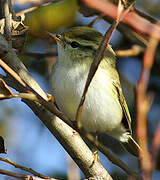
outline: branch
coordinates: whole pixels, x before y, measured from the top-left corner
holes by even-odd
[[[104,54],[109,43],[111,37],[114,31],[117,27],[120,21],[124,21],[123,20],[126,16],[126,15],[133,5],[131,2],[131,4],[124,12],[123,10],[124,8],[121,2],[121,0],[119,0],[117,12],[116,10],[116,19],[110,27],[106,32],[105,35],[102,40],[97,50],[93,61],[90,68],[88,75],[83,92],[76,114],[76,120],[78,128],[80,129],[82,128],[81,121],[81,114],[83,109],[83,105],[85,100],[88,89],[93,78],[98,68],[98,67],[104,56]]]
[[[127,15],[122,21],[124,23],[125,23],[140,33],[146,34],[150,36],[151,34],[151,32],[154,28],[155,33],[154,34],[154,38],[159,39],[160,41],[160,27],[154,24],[153,24],[137,14],[135,11],[129,11]],[[111,17],[111,18],[116,19],[117,17],[117,6],[112,3],[108,2],[110,1],[100,0],[83,0],[88,6],[99,11],[104,14]]]
[[[156,159],[158,152],[158,151],[160,147],[160,123],[159,123],[156,131],[154,135],[154,138],[153,139],[151,152],[152,156],[152,169],[155,169],[156,165]]]
[[[151,178],[152,170],[151,157],[149,151],[148,153],[147,134],[147,125],[146,120],[147,114],[149,110],[151,104],[151,100],[154,99],[148,94],[147,93],[147,89],[150,73],[152,66],[154,62],[154,56],[156,48],[158,44],[158,39],[153,38],[155,37],[156,30],[155,28],[155,32],[154,29],[150,32],[152,34],[148,43],[144,56],[143,60],[143,64],[141,73],[139,81],[137,85],[136,93],[137,95],[137,137],[139,144],[142,149],[143,150],[139,152],[141,167],[143,171],[145,180],[149,180]]]
[[[115,52],[117,56],[122,57],[120,56],[125,57],[128,56],[126,57],[131,56],[136,56],[143,52],[144,52],[144,48],[140,47],[142,46],[136,45],[134,45],[130,48],[132,49],[122,50],[116,50]]]
[[[21,78],[17,75],[17,73],[10,68],[7,64],[0,59],[0,68],[1,66],[4,70],[6,72],[15,78],[17,81],[18,82],[23,86],[26,87],[25,83],[23,82]]]
[[[0,161],[2,161],[12,165],[16,168],[18,168],[25,171],[30,173],[38,177],[46,179],[49,179],[49,177],[43,175],[35,171],[30,168],[25,167],[14,162],[9,159],[5,159],[0,157]]]
[[[45,178],[41,179],[43,178],[32,177],[34,176],[26,175],[22,174],[9,171],[8,171],[1,169],[0,170],[0,174],[1,174],[13,177],[23,180],[56,180],[58,179],[50,178],[45,179],[47,178]]]
[[[75,161],[82,171],[86,176],[86,178],[95,178],[95,179],[99,177],[110,180],[112,179],[110,176],[102,166],[99,162],[97,162],[93,164],[94,158],[94,157],[92,153],[81,138],[79,134],[73,129],[60,119],[55,117],[43,107],[38,104],[29,101],[23,100],[32,110],[42,121],[50,131],[57,139],[60,143],[65,149],[72,158]]]
[[[113,32],[117,26],[118,25],[118,21],[115,21],[110,28],[109,28],[100,44],[96,52],[96,54],[90,68],[87,79],[83,92],[79,105],[77,111],[76,116],[76,120],[78,128],[82,128],[80,123],[82,110],[83,110],[83,106],[88,89],[91,82],[95,74],[102,59],[104,55],[105,50],[108,45],[110,38]]]
[[[4,62],[10,66],[10,68],[14,70],[19,76],[24,83],[32,88],[37,92],[45,99],[47,99],[47,96],[30,74],[27,70],[23,63],[19,60],[15,52],[12,48],[7,47],[6,51],[7,51],[6,55],[2,58]],[[4,49],[4,45],[2,45],[7,43],[5,39],[4,39],[2,35],[0,35],[0,48],[3,47]]]
[[[11,43],[11,14],[9,10],[9,1],[7,0],[5,0],[3,6],[4,4],[4,14],[5,22],[4,33],[7,40]]]
[[[124,36],[125,37],[130,41],[135,44],[138,44],[143,47],[147,45],[148,41],[148,37],[142,34],[140,34],[132,28],[127,24],[120,23],[117,28]],[[80,7],[79,11],[85,16],[88,17],[96,15],[100,15],[102,12],[97,11],[96,9],[92,9],[87,6],[83,1],[84,0],[78,0],[79,5]],[[144,20],[145,21],[150,22],[154,24],[158,21],[149,15],[135,8],[134,9],[134,10],[138,16],[142,17]],[[111,22],[112,24],[114,19],[109,15],[106,15],[106,13],[103,19],[111,24]],[[107,1],[104,2],[109,3],[109,1],[105,2]]]

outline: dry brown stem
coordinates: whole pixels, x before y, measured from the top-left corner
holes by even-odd
[[[129,12],[128,13],[121,22],[125,23],[130,26],[134,29],[140,33],[146,34],[150,36],[151,34],[151,32],[154,28],[155,33],[154,34],[154,38],[159,39],[160,41],[160,27],[148,21],[144,18],[140,16],[136,13],[137,12],[133,10]],[[112,3],[108,1],[102,0],[83,0],[88,6],[101,12],[114,19],[118,18],[117,17],[117,6]]]
[[[134,45],[130,48],[132,49],[120,50],[116,50],[115,52],[117,56],[121,57],[136,56],[143,52],[144,52],[144,48],[140,47],[142,46],[136,45]]]
[[[139,81],[137,85],[137,91],[136,89],[137,97],[137,137],[139,144],[142,149],[143,150],[139,152],[142,171],[143,171],[144,177],[145,180],[149,180],[151,179],[152,169],[153,171],[152,166],[151,155],[148,151],[147,134],[147,114],[149,110],[151,103],[149,100],[153,99],[152,98],[148,98],[149,94],[147,94],[147,90],[150,73],[152,66],[154,62],[154,57],[156,48],[158,44],[158,39],[155,39],[155,37],[154,33],[156,33],[156,29],[155,28],[155,32],[153,28],[152,34],[148,43],[148,45],[145,52],[143,60],[143,64],[141,73]]]
[[[50,178],[46,178],[48,179],[44,178],[40,178],[29,175],[22,174],[9,171],[1,169],[0,170],[0,174],[6,175],[9,176],[14,177],[18,179],[25,180],[56,180],[58,179]]]
[[[12,161],[9,159],[1,158],[0,156],[0,161],[2,161],[12,165],[16,168],[18,168],[25,171],[30,173],[36,176],[41,178],[48,179],[49,177],[43,175],[35,171],[30,168],[25,167]]]

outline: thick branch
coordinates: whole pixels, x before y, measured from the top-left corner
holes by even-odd
[[[88,179],[89,178],[96,178],[100,177],[103,179],[110,180],[112,179],[105,169],[103,167],[99,162],[93,163],[94,159],[94,157],[91,151],[90,150],[81,138],[79,134],[73,129],[60,119],[55,117],[49,112],[41,106],[33,102],[24,100],[24,101],[42,121],[50,131],[57,139],[66,150],[73,159],[81,169]]]

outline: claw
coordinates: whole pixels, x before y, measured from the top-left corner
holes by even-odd
[[[55,103],[55,99],[54,98],[51,94],[47,94],[48,96],[47,102],[48,100],[48,102],[52,102]]]
[[[93,155],[94,155],[94,159],[93,163],[96,163],[99,159],[100,161],[100,158],[98,154],[98,151],[96,150],[94,150]]]

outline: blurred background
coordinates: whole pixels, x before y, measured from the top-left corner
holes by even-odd
[[[64,149],[35,115],[20,99],[12,99],[8,100],[0,101],[0,135],[5,139],[5,146],[9,152],[5,155],[1,153],[1,157],[9,158],[13,161],[29,168],[31,168],[45,175],[61,179],[67,179],[68,156]],[[75,0],[63,0],[55,4],[50,4],[43,6],[38,6],[49,1],[43,0],[13,0],[13,5],[16,13],[32,7],[39,7],[32,11],[26,13],[24,24],[29,27],[29,32],[23,49],[19,56],[30,72],[45,92],[50,93],[49,84],[49,72],[52,65],[56,60],[56,56],[50,56],[50,54],[56,54],[56,45],[51,43],[44,35],[44,31],[55,32],[55,33],[64,31],[70,27],[80,25],[88,25],[96,16],[87,18],[78,12],[78,6]],[[133,121],[133,128],[135,133],[136,122],[135,89],[141,70],[141,65],[143,54],[136,57],[117,57],[117,67],[120,74],[124,92],[131,114]],[[151,145],[153,136],[157,127],[160,115],[160,72],[159,57],[158,57],[151,73],[150,81],[148,90],[153,93],[155,97],[148,115],[148,135],[149,149]],[[119,144],[112,139],[107,139],[106,143],[111,149],[113,151],[132,169],[139,172],[138,160],[126,152],[121,148]],[[159,0],[139,0],[136,4],[137,8],[145,12],[158,19],[160,18],[160,11]],[[121,169],[114,165],[103,155],[99,152],[101,162],[114,179],[118,180],[127,178],[126,174]],[[113,36],[110,42],[114,50],[125,49],[129,49],[133,44],[129,41],[118,31],[116,31]],[[99,20],[93,27],[104,34],[110,25],[103,20]],[[160,158],[157,158],[157,167],[153,174],[153,180],[157,180],[160,179]],[[24,173],[5,163],[0,161],[0,169],[10,170],[16,172]],[[0,179],[9,180],[15,178],[0,175]],[[103,142],[105,137],[101,134],[100,138]],[[4,72],[0,68],[0,74],[4,74]],[[81,179],[85,178],[81,172]]]

